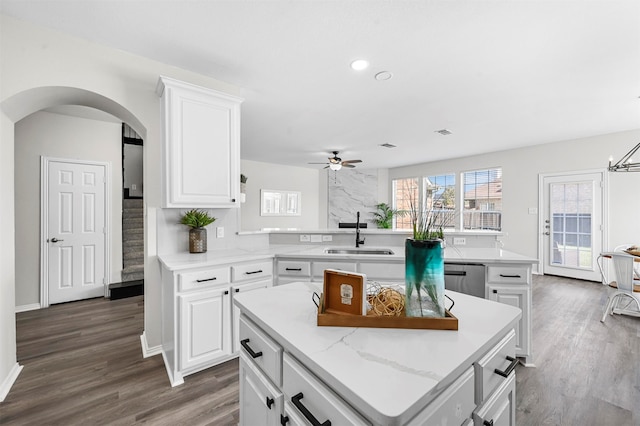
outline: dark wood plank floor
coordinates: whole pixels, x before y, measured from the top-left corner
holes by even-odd
[[[98,299],[53,306],[48,309],[17,314],[18,358],[24,369],[4,402],[0,404],[0,425],[130,425],[139,424],[162,425],[225,425],[238,423],[238,362],[232,361],[187,377],[183,386],[170,388],[161,356],[142,359],[139,337],[143,330],[143,298],[137,297],[113,301]],[[595,283],[545,276],[535,276],[533,290],[533,339],[536,368],[517,367],[517,425],[522,426],[555,425],[597,425],[640,426],[640,319],[620,316],[609,317],[604,325],[599,322],[606,297],[604,289]]]

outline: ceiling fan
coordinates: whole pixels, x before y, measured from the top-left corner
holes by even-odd
[[[310,164],[328,164],[325,168],[329,168],[335,171],[339,170],[343,167],[352,168],[356,167],[351,163],[359,163],[363,161],[359,160],[347,160],[343,161],[338,155],[339,151],[333,151],[333,157],[328,158],[329,163],[307,163]]]

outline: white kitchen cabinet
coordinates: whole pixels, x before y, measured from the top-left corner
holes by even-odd
[[[178,296],[180,308],[180,370],[187,370],[200,365],[213,363],[218,359],[228,358],[232,351],[230,311],[230,292],[227,286],[219,289],[197,292],[190,294]]]
[[[531,265],[487,265],[487,274],[486,297],[491,300],[517,307],[522,310],[522,316],[515,329],[516,335],[516,355],[524,360],[525,365],[532,365],[533,361],[531,346]]]
[[[166,77],[160,77],[157,88],[157,93],[162,99],[163,145],[163,202],[162,207],[192,208],[222,208],[239,207],[240,149],[240,105],[243,99],[207,88],[201,87]]]
[[[256,261],[249,261],[210,267],[191,268],[174,271],[162,267],[162,355],[172,386],[183,384],[185,376],[221,363],[238,356],[240,347],[238,333],[239,310],[233,306],[233,296],[273,285],[272,259]]]
[[[254,426],[258,425],[271,426],[276,426],[280,424],[280,420],[284,410],[284,400],[283,395],[278,389],[274,387],[259,369],[248,359],[244,353],[240,353],[239,380],[239,397],[246,409],[241,411],[240,416],[240,426]]]
[[[496,426],[512,426],[516,424],[515,411],[516,413],[516,401],[515,397],[516,381],[515,374],[511,374],[497,390],[492,395],[487,402],[476,411],[473,416],[475,426],[483,426],[487,425]]]

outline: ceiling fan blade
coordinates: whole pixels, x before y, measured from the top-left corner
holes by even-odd
[[[346,163],[360,163],[363,161],[361,160],[345,160],[347,161],[342,161],[343,165]]]
[[[342,167],[349,168],[355,168],[355,166],[350,164],[345,164],[343,161],[342,166]]]

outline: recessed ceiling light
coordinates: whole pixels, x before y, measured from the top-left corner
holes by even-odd
[[[383,81],[391,79],[393,76],[394,75],[390,72],[386,71],[381,71],[383,72],[380,72],[375,75],[375,79],[379,81]]]
[[[351,68],[357,71],[360,71],[366,69],[369,65],[368,61],[361,59],[357,59],[359,60],[354,60],[351,64]]]

